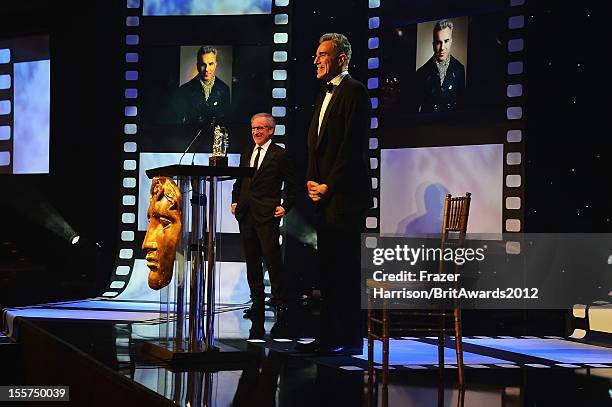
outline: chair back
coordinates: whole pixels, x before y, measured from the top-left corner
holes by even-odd
[[[451,194],[447,194],[445,201],[443,217],[442,241],[446,240],[449,232],[457,232],[461,235],[465,235],[467,231],[468,220],[471,198],[471,193],[467,192],[464,197],[452,197]]]

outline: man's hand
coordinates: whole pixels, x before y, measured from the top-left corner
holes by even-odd
[[[232,203],[231,206],[231,211],[234,216],[235,216],[235,212],[237,205],[237,203]]]
[[[316,190],[319,184],[317,182],[313,181],[307,181],[307,189],[309,197],[311,197],[311,195],[316,193]]]
[[[286,213],[286,212],[285,208],[281,206],[277,206],[275,209],[274,217],[278,218],[283,217]]]
[[[320,201],[324,195],[328,192],[328,186],[325,184],[320,184],[314,181],[307,181],[307,186],[309,198],[314,202]]]

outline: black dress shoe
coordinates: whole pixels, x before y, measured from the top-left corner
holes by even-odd
[[[285,303],[279,302],[275,304],[275,311],[277,318],[286,318],[289,311],[289,308]]]
[[[258,305],[253,305],[248,309],[245,310],[242,317],[246,319],[263,318],[264,314],[264,306],[261,304],[256,304]]]
[[[320,342],[316,340],[315,341],[307,343],[299,343],[295,346],[294,350],[298,352],[299,353],[308,354],[312,354],[316,353],[320,350],[321,346]]]
[[[253,328],[249,331],[249,335],[248,339],[258,339],[262,340],[265,339],[265,329],[262,327],[256,327],[258,328]]]

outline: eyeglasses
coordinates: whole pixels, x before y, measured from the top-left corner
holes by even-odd
[[[262,131],[266,129],[272,129],[272,127],[270,126],[256,126],[251,128],[252,132],[261,131]]]
[[[334,57],[331,56],[330,53],[325,52],[321,52],[317,54],[311,56],[312,59],[317,59],[317,57],[322,58],[326,57],[327,58],[337,59],[340,55],[347,55],[344,53],[340,53]]]

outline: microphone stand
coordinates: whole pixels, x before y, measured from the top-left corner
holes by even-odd
[[[199,179],[192,179],[192,191],[191,204],[197,206],[203,207],[201,212],[205,215],[201,217],[202,227],[202,236],[206,236],[208,227],[206,215],[207,199],[205,191],[200,185],[194,185],[194,182],[199,184]],[[200,244],[190,244],[190,251],[197,251],[199,256],[204,261],[207,261],[207,248],[205,244],[202,248]],[[179,159],[179,166],[184,157],[196,141],[200,136],[204,129],[209,126],[202,126],[191,141]],[[194,165],[196,152],[193,152],[193,155],[191,165]],[[214,129],[215,119],[211,123]],[[194,197],[193,191],[197,191],[197,193]],[[197,233],[192,230],[191,233]]]
[[[181,163],[182,159],[190,149],[195,142],[197,140],[204,129],[204,127],[201,127],[194,138],[192,140],[189,144],[186,149],[181,156],[179,160],[179,166]],[[195,154],[194,152],[194,156],[195,158]],[[193,161],[192,164],[193,166]]]
[[[210,128],[210,130],[214,132],[215,125],[216,123],[216,118],[214,117],[212,117],[209,128]],[[193,155],[191,165],[194,165],[195,159],[195,155],[196,153],[194,151]],[[202,130],[201,129],[199,133],[201,133]],[[197,139],[197,134],[196,137]],[[195,142],[195,139],[194,140]]]

